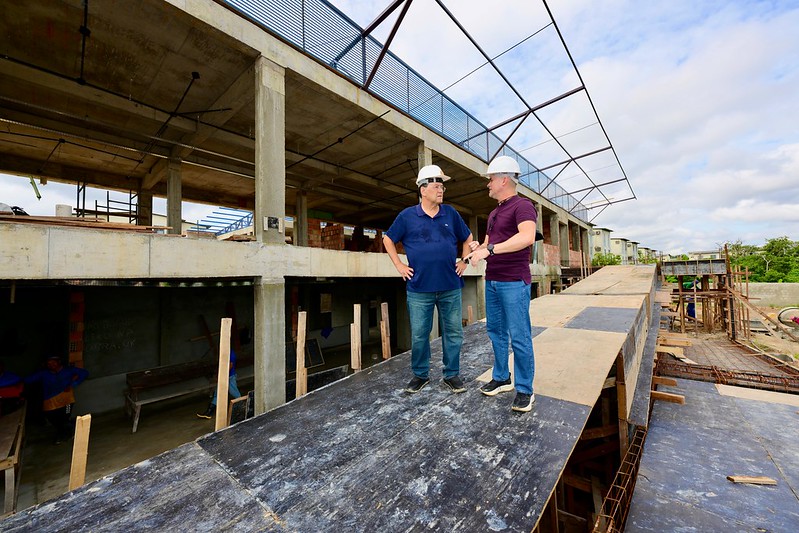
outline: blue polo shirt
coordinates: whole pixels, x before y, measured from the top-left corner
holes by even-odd
[[[401,211],[386,233],[393,243],[401,242],[404,247],[409,265],[414,271],[413,276],[407,283],[407,290],[411,292],[438,292],[463,288],[463,279],[458,275],[455,268],[460,249],[460,244],[466,241],[471,233],[464,221],[454,208],[445,204],[439,205],[439,212],[432,218],[425,213],[420,203]]]

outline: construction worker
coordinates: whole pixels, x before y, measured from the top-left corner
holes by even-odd
[[[472,235],[462,218],[454,208],[443,203],[444,183],[451,179],[436,165],[427,165],[419,170],[416,181],[421,203],[401,211],[383,237],[384,246],[397,271],[406,282],[408,308],[412,340],[412,367],[413,377],[405,389],[407,393],[417,393],[429,382],[430,356],[430,334],[432,329],[434,308],[437,308],[442,329],[443,380],[452,392],[460,393],[466,390],[460,376],[460,352],[463,341],[461,291],[464,284],[461,277],[468,265],[461,259],[469,252]],[[407,266],[400,260],[395,243],[403,244],[408,260]]]
[[[59,356],[52,356],[47,359],[45,368],[25,378],[25,384],[41,383],[43,392],[43,410],[45,417],[55,428],[55,436],[54,443],[58,444],[72,437],[71,415],[75,400],[73,389],[82,383],[88,376],[88,371],[82,368],[70,366],[64,367]]]
[[[535,400],[533,389],[534,359],[529,308],[531,297],[531,279],[530,266],[531,248],[536,238],[537,211],[529,199],[518,196],[516,189],[521,171],[518,162],[509,156],[500,156],[491,161],[486,174],[489,196],[498,202],[497,207],[489,214],[486,237],[483,244],[471,243],[472,252],[465,258],[471,262],[486,260],[485,286],[486,302],[486,329],[493,346],[494,361],[491,381],[481,387],[480,391],[488,397],[514,390],[514,382],[509,370],[509,337],[513,348],[516,396],[512,405],[512,411],[529,412]]]

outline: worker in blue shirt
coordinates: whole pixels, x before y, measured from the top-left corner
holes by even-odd
[[[453,392],[460,393],[466,390],[459,374],[460,352],[463,340],[461,291],[464,284],[461,277],[468,264],[460,259],[470,252],[469,243],[473,240],[471,232],[455,209],[443,203],[444,183],[450,179],[436,164],[420,168],[416,182],[421,202],[401,211],[383,237],[384,246],[397,271],[406,282],[407,300],[412,340],[411,368],[414,376],[405,388],[406,392],[416,393],[429,383],[430,356],[430,334],[432,329],[433,311],[437,307],[442,330],[443,370],[444,383]],[[407,265],[402,262],[397,252],[396,243],[402,243],[408,261]]]
[[[50,356],[47,361],[45,368],[25,378],[27,384],[41,382],[43,391],[43,410],[45,417],[55,428],[55,444],[59,444],[71,437],[71,416],[75,400],[73,389],[82,383],[88,376],[88,371],[82,368],[70,366],[64,367],[59,356]]]
[[[229,393],[234,399],[242,396],[237,386],[236,361],[236,353],[231,348],[230,355],[228,387]],[[204,413],[197,413],[196,416],[203,419],[211,419],[215,413],[217,402],[217,390],[215,388],[213,397],[208,407]]]

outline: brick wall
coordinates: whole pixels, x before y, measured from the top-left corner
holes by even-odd
[[[319,219],[312,219],[308,218],[308,247],[322,248],[321,225]]]
[[[344,250],[345,246],[344,239],[344,229],[343,225],[337,224],[332,224],[328,223],[321,231],[321,247],[325,249],[338,250]]]
[[[544,251],[544,265],[560,266],[560,252],[559,247],[551,244],[543,243]]]

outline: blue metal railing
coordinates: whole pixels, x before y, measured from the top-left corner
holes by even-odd
[[[326,0],[218,0],[229,6],[232,10],[345,76],[358,85],[362,85],[373,68],[383,45],[370,35],[361,38],[362,28]],[[396,56],[390,50],[384,57],[368,90],[419,122],[486,162],[504,141]],[[588,221],[588,209],[555,182],[546,187],[551,179],[507,144],[501,152],[518,160],[522,170],[520,181],[530,188],[568,211],[581,220]]]

